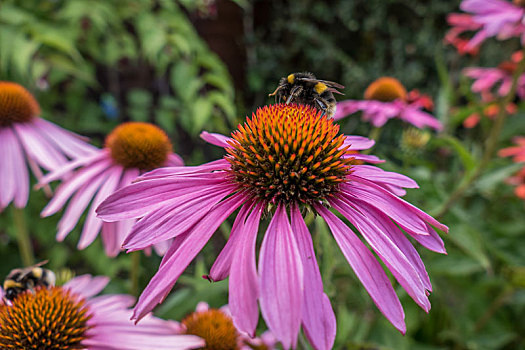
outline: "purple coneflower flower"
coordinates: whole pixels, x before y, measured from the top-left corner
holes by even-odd
[[[333,119],[338,120],[343,118],[358,111],[363,111],[362,119],[370,122],[376,127],[382,127],[390,118],[397,118],[405,121],[419,128],[424,128],[426,125],[437,130],[442,130],[442,124],[431,115],[423,111],[427,100],[422,98],[409,99],[405,88],[397,79],[389,77],[383,77],[378,79],[369,85],[364,94],[365,100],[345,100],[337,103],[337,109]]]
[[[473,20],[473,16],[469,14],[459,13],[452,13],[447,16],[447,23],[453,27],[445,35],[444,41],[456,47],[460,55],[469,54],[474,56],[479,53],[479,43],[470,44],[470,39],[463,38],[461,35],[468,31],[476,31],[483,26]]]
[[[0,81],[0,150],[2,150],[2,160],[0,164],[0,212],[12,202],[16,208],[25,208],[29,195],[29,178],[26,161],[37,179],[43,176],[41,168],[48,170],[56,169],[68,161],[68,157],[73,158],[90,154],[95,149],[81,139],[81,137],[39,117],[40,109],[38,102],[25,88],[15,82]]]
[[[109,282],[109,278],[84,275],[71,280],[61,287],[39,288],[33,293],[27,292],[20,295],[10,304],[0,305],[0,349],[71,349],[122,350],[193,349],[202,347],[205,343],[202,339],[192,335],[177,335],[177,324],[147,315],[143,324],[135,325],[130,321],[131,311],[130,307],[134,301],[133,297],[126,295],[108,295],[96,296]]]
[[[523,58],[523,53],[519,51],[513,54],[511,60],[503,62],[497,67],[493,68],[471,67],[464,69],[464,75],[475,80],[471,88],[473,92],[480,93],[490,96],[493,88],[499,84],[499,88],[497,90],[498,96],[504,96],[508,94],[512,86],[513,76],[518,64]],[[523,75],[518,78],[518,83],[516,93],[521,99],[525,98],[525,75]]]
[[[523,0],[515,0],[511,2],[504,0],[463,0],[460,6],[461,10],[472,14],[472,21],[480,26],[476,33],[465,47],[465,51],[478,46],[489,37],[495,37],[500,40],[504,40],[513,37],[521,37],[522,43],[525,43],[525,27],[524,23],[525,3]]]
[[[179,326],[179,333],[197,336],[205,340],[206,345],[205,349],[210,349],[253,350],[253,349],[266,350],[271,350],[275,349],[276,341],[272,334],[268,331],[264,333],[259,337],[252,338],[242,332],[237,330],[233,322],[228,305],[224,306],[219,309],[210,308],[208,304],[204,302],[200,302],[197,306],[195,311],[183,319]]]
[[[106,198],[118,189],[127,185],[144,171],[148,171],[163,166],[183,166],[183,160],[176,154],[172,152],[172,146],[167,135],[160,129],[152,124],[136,122],[123,123],[113,130],[106,138],[105,147],[87,156],[79,158],[57,170],[46,175],[38,184],[42,185],[61,178],[64,174],[80,168],[60,184],[54,196],[41,213],[41,217],[47,217],[59,211],[66,203],[70,199],[66,210],[58,224],[57,240],[62,241],[74,228],[88,205],[92,202],[86,218],[78,245],[78,249],[83,249],[90,245],[101,230],[106,254],[110,256],[116,256],[121,249],[122,242],[129,232],[135,220],[126,220],[119,222],[104,222],[96,217],[95,208]],[[167,248],[166,242],[158,242],[155,246],[161,256]]]
[[[135,308],[134,319],[140,319],[166,297],[181,274],[204,246],[222,222],[239,208],[229,239],[211,269],[209,280],[221,280],[229,276],[229,306],[237,329],[253,335],[258,321],[258,302],[269,329],[286,349],[294,347],[301,324],[309,341],[317,349],[331,349],[336,331],[335,318],[329,299],[325,294],[310,234],[301,213],[311,209],[326,221],[344,255],[378,307],[396,328],[405,333],[404,312],[387,276],[377,259],[350,227],[328,208],[335,209],[360,231],[364,238],[414,300],[426,311],[431,308],[427,295],[431,288],[429,278],[419,255],[401,229],[430,250],[446,253],[442,241],[431,225],[447,232],[447,227],[397,196],[405,188],[418,187],[414,181],[400,174],[385,171],[373,166],[356,164],[363,156],[351,152],[370,148],[374,142],[365,137],[339,135],[339,126],[312,107],[298,105],[274,105],[260,108],[229,137],[206,133],[202,136],[209,142],[224,147],[228,154],[223,158],[200,166],[163,168],[145,174],[135,183],[110,196],[97,210],[103,220],[119,220],[141,217],[123,244],[128,250],[140,250],[159,241],[175,238],[164,258],[158,271],[142,294]],[[262,217],[271,218],[262,242],[257,269],[255,252],[259,222]]]

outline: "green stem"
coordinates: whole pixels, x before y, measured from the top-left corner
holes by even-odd
[[[370,132],[368,138],[377,142],[382,132],[382,127],[373,127]],[[370,149],[360,152],[364,154],[369,154],[371,151],[371,149]]]
[[[474,327],[474,332],[478,332],[484,328],[484,327],[498,309],[500,309],[510,298],[514,293],[516,289],[512,288],[507,288],[503,290],[501,294],[494,300],[487,310],[476,323]]]
[[[130,289],[130,294],[134,296],[138,296],[139,294],[139,289],[140,267],[140,263],[141,253],[140,251],[130,252],[131,263],[130,272],[130,280],[131,284]]]
[[[13,221],[19,249],[19,253],[24,266],[30,266],[34,264],[34,255],[32,246],[25,217],[24,210],[16,207],[12,206],[12,213]]]
[[[511,88],[506,96],[502,98],[500,102],[498,114],[495,119],[491,130],[485,144],[485,149],[481,160],[476,168],[472,172],[465,175],[458,186],[450,195],[441,207],[434,215],[438,220],[447,213],[457,200],[461,198],[464,194],[481,175],[492,159],[496,150],[502,129],[507,116],[506,106],[515,99],[518,83],[518,79],[525,71],[525,59],[522,59],[513,75],[513,79]],[[525,46],[523,50],[525,54]]]

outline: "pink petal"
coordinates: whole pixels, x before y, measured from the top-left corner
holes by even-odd
[[[134,183],[119,190],[110,196],[98,207],[96,211],[99,217],[106,221],[116,221],[120,220],[140,217],[149,212],[164,207],[164,202],[169,201],[179,195],[187,193],[194,193],[199,190],[202,191],[208,189],[212,186],[227,182],[224,178],[179,177],[174,178],[156,179],[138,182]]]
[[[243,221],[239,239],[236,245],[233,255],[230,273],[229,287],[229,306],[234,323],[239,330],[248,334],[254,337],[259,316],[257,300],[259,293],[259,282],[256,267],[256,257],[255,250],[258,228],[263,208],[263,204],[259,203],[253,210],[247,219],[245,224]]]
[[[64,153],[69,157],[73,159],[90,154],[99,150],[86,142],[87,139],[67,130],[64,129],[52,123],[41,118],[37,118],[33,122],[40,132],[44,135],[60,149]]]
[[[143,317],[157,305],[167,294],[176,282],[178,278],[207,242],[221,223],[243,203],[246,199],[244,194],[235,194],[220,203],[192,228],[190,233],[177,250],[170,254],[169,250],[163,258],[164,262],[141,295],[133,313],[133,319],[139,319]]]
[[[315,349],[321,350],[326,349],[332,349],[336,333],[336,319],[328,298],[323,291],[323,284],[316,258],[313,246],[311,235],[297,206],[291,207],[291,221],[292,229],[295,235],[302,262],[304,273],[304,293],[302,322],[304,331],[307,337]]]
[[[76,193],[69,202],[65,212],[58,224],[57,240],[62,241],[75,226],[83,213],[93,198],[96,192],[107,178],[109,174],[108,172],[104,172],[91,179],[82,186]],[[95,236],[96,232],[94,232]]]
[[[112,193],[114,192],[118,185],[121,175],[124,170],[122,166],[116,165],[106,170],[107,177],[105,181],[101,186],[92,202],[86,217],[82,232],[77,247],[80,250],[84,249],[92,243],[97,236],[102,225],[103,221],[96,217],[95,210],[100,203]]]
[[[347,218],[352,225],[358,229],[370,246],[387,266],[401,285],[414,300],[419,305],[427,312],[430,310],[430,303],[426,294],[426,289],[418,273],[400,249],[389,237],[394,226],[388,217],[364,202],[359,201],[355,201],[348,203],[334,198],[331,202],[335,208]]]
[[[108,159],[90,166],[87,166],[76,173],[67,181],[62,183],[58,188],[53,198],[43,210],[41,213],[42,218],[52,215],[62,208],[71,195],[81,187],[105,171],[109,167],[112,165],[112,161]]]
[[[47,174],[40,180],[36,187],[38,189],[51,182],[62,178],[63,176],[79,167],[87,165],[92,166],[96,163],[105,159],[110,159],[109,153],[105,150],[101,150],[91,154],[87,156],[82,157],[69,162],[63,165],[59,168]]]
[[[49,170],[57,169],[62,164],[67,162],[65,155],[60,152],[35,130],[33,123],[18,123],[13,124],[13,128],[20,139],[25,151],[27,155],[43,168]]]
[[[232,141],[232,139],[231,138],[221,134],[215,133],[209,133],[205,131],[203,131],[200,135],[202,139],[211,144],[221,147],[231,147],[228,143],[228,141]]]
[[[64,284],[64,288],[68,289],[75,293],[87,298],[91,297],[101,292],[109,282],[109,278],[104,276],[93,277],[90,275],[82,275],[74,278]]]
[[[122,245],[129,250],[139,250],[162,241],[172,238],[186,231],[203,217],[219,202],[228,195],[234,192],[231,184],[222,187],[208,188],[206,195],[199,191],[182,196],[176,197],[170,201],[165,203],[165,207],[156,211],[150,212],[137,221],[132,230]]]
[[[253,207],[253,203],[248,201],[241,209],[236,217],[229,237],[225,245],[216,259],[210,271],[208,278],[212,281],[221,281],[228,277],[234,253],[238,243],[242,238],[241,236],[244,229],[244,223],[248,214]]]
[[[259,272],[261,279],[260,303],[263,316],[269,329],[281,342],[284,349],[295,348],[301,322],[303,297],[303,287],[304,279],[301,258],[290,223],[283,205],[279,204],[265,234],[260,251]]]
[[[374,184],[377,187],[372,187],[364,186],[357,182],[352,182],[340,187],[343,189],[343,196],[351,201],[355,199],[366,201],[380,210],[404,227],[417,234],[428,235],[426,223],[416,215],[413,214],[406,206],[404,201],[390,192],[379,186]],[[348,177],[357,181],[362,181],[362,178],[352,175]]]
[[[381,266],[373,255],[359,239],[348,226],[327,209],[320,205],[316,205],[315,208],[319,214],[323,217],[329,226],[340,248],[357,276],[379,309],[392,324],[400,331],[404,334],[407,330],[404,321],[404,312],[400,302],[391,285],[389,280]]]

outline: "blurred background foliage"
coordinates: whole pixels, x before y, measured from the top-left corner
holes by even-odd
[[[465,66],[495,66],[520,47],[518,41],[487,42],[477,57],[462,57],[443,43],[447,13],[458,12],[459,0],[357,0],[305,1],[155,0],[0,0],[0,79],[17,81],[34,92],[42,107],[44,117],[90,138],[100,147],[108,131],[125,120],[150,121],[164,128],[189,166],[220,157],[222,151],[199,140],[200,130],[227,133],[257,107],[272,101],[266,95],[274,89],[280,77],[296,71],[312,71],[319,77],[345,84],[345,98],[361,98],[368,83],[383,75],[398,77],[407,87],[431,94],[435,103],[434,113],[447,127],[441,135],[425,130],[422,142],[410,143],[410,128],[398,121],[389,122],[373,152],[388,161],[380,167],[414,177],[422,188],[408,191],[407,200],[435,215],[461,178],[470,172],[481,159],[483,142],[492,125],[487,117],[474,129],[464,129],[460,123],[471,113],[482,108],[478,97],[469,91],[470,82],[460,75]],[[479,180],[441,219],[451,230],[445,239],[448,257],[420,249],[433,283],[432,310],[426,316],[400,287],[398,291],[406,312],[407,336],[400,335],[377,310],[347,264],[324,224],[310,220],[327,294],[331,297],[338,321],[337,349],[525,349],[525,205],[503,181],[520,167],[506,159],[494,159]],[[122,253],[116,260],[105,257],[99,240],[83,251],[77,251],[78,229],[62,243],[55,243],[55,229],[59,215],[40,220],[39,213],[47,201],[42,192],[32,191],[26,215],[38,260],[49,259],[51,269],[60,270],[66,267],[79,273],[104,274],[113,278],[107,292],[129,292],[130,257]],[[200,277],[208,272],[230,229],[225,223],[157,312],[159,316],[181,320],[202,299],[217,307],[227,302],[227,282],[211,284]],[[0,276],[20,265],[10,209],[0,215]],[[518,112],[507,120],[499,146],[510,146],[512,136],[525,134],[524,107],[518,103]],[[354,116],[341,121],[344,132],[366,136],[371,128]],[[141,287],[145,286],[161,260],[155,255],[141,259]]]

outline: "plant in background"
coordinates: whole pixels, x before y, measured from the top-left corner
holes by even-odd
[[[99,204],[111,194],[119,189],[128,185],[140,174],[164,166],[180,166],[184,164],[180,156],[172,152],[172,145],[167,135],[159,128],[149,123],[129,122],[120,125],[107,136],[104,148],[55,169],[40,180],[39,187],[49,183],[77,169],[73,174],[65,179],[57,189],[56,193],[41,213],[42,218],[56,213],[65,206],[66,202],[70,199],[65,212],[58,224],[57,240],[62,241],[74,229],[82,214],[91,203],[81,234],[77,249],[83,249],[90,245],[101,231],[106,254],[111,257],[116,256],[121,250],[122,243],[130,232],[135,220],[127,220],[119,222],[104,222],[96,217],[95,210]],[[163,254],[167,248],[167,242],[158,242],[155,246],[159,254]]]
[[[70,129],[80,129],[89,134],[104,135],[116,117],[120,120],[150,121],[161,126],[170,134],[175,133],[197,135],[204,125],[212,125],[215,129],[225,131],[233,121],[235,114],[234,92],[227,69],[217,56],[210,50],[196,32],[186,13],[195,10],[197,2],[179,1],[149,1],[119,2],[72,0],[32,0],[21,3],[15,0],[2,1],[0,17],[0,72],[3,76],[27,82],[40,88],[45,110],[63,111],[51,116]],[[108,100],[114,100],[109,110]]]
[[[110,282],[108,277],[92,277],[88,275],[82,275],[74,278],[62,286],[36,289],[34,293],[26,292],[18,296],[11,304],[0,304],[0,348],[5,349],[98,349],[103,350],[120,349],[124,350],[193,349],[202,347],[205,342],[196,336],[177,334],[176,324],[149,315],[139,326],[129,320],[131,313],[130,306],[133,302],[133,297],[126,295],[108,295],[96,296]],[[0,288],[0,298],[4,296]]]
[[[520,137],[515,137],[514,142],[517,146],[508,147],[500,150],[498,154],[501,157],[512,157],[513,162],[517,163],[521,163],[525,162],[525,137],[519,136]],[[515,174],[507,179],[507,183],[511,185],[515,186],[515,194],[520,198],[525,199],[525,166]]]
[[[30,184],[29,183],[28,165],[37,179],[41,179],[43,175],[42,169],[49,170],[56,169],[71,159],[92,154],[95,148],[84,141],[81,137],[39,117],[40,113],[39,104],[30,92],[20,85],[14,82],[0,81],[0,148],[3,153],[3,160],[0,164],[0,212],[13,202],[14,206],[13,213],[17,230],[17,237],[24,264],[28,266],[33,264],[33,254],[26,227],[24,215],[20,209],[25,207],[28,201]]]
[[[402,175],[353,162],[367,157],[348,151],[368,149],[375,143],[365,138],[339,135],[339,126],[312,107],[297,105],[274,105],[261,108],[232,134],[232,138],[214,134],[203,135],[209,142],[222,146],[228,154],[223,159],[195,167],[164,168],[145,174],[135,183],[115,193],[102,203],[97,211],[103,220],[118,220],[142,217],[124,243],[124,247],[130,250],[139,250],[170,238],[174,239],[156,274],[143,292],[135,308],[134,319],[140,319],[165,298],[179,277],[225,219],[240,207],[230,237],[209,273],[210,280],[221,280],[229,276],[229,304],[234,321],[240,330],[253,335],[259,318],[257,300],[268,327],[285,348],[295,347],[301,324],[312,345],[318,349],[331,349],[335,336],[335,318],[329,299],[325,294],[309,231],[303,218],[303,213],[310,210],[321,216],[328,224],[335,239],[352,268],[382,313],[402,334],[406,331],[403,309],[385,272],[375,257],[348,226],[328,208],[333,208],[343,215],[361,234],[413,299],[427,312],[430,308],[428,294],[432,289],[428,275],[417,252],[400,228],[427,248],[445,254],[443,243],[431,225],[448,232],[447,227],[394,194],[418,185]],[[271,217],[260,251],[257,271],[255,249],[259,223],[263,215]]]

